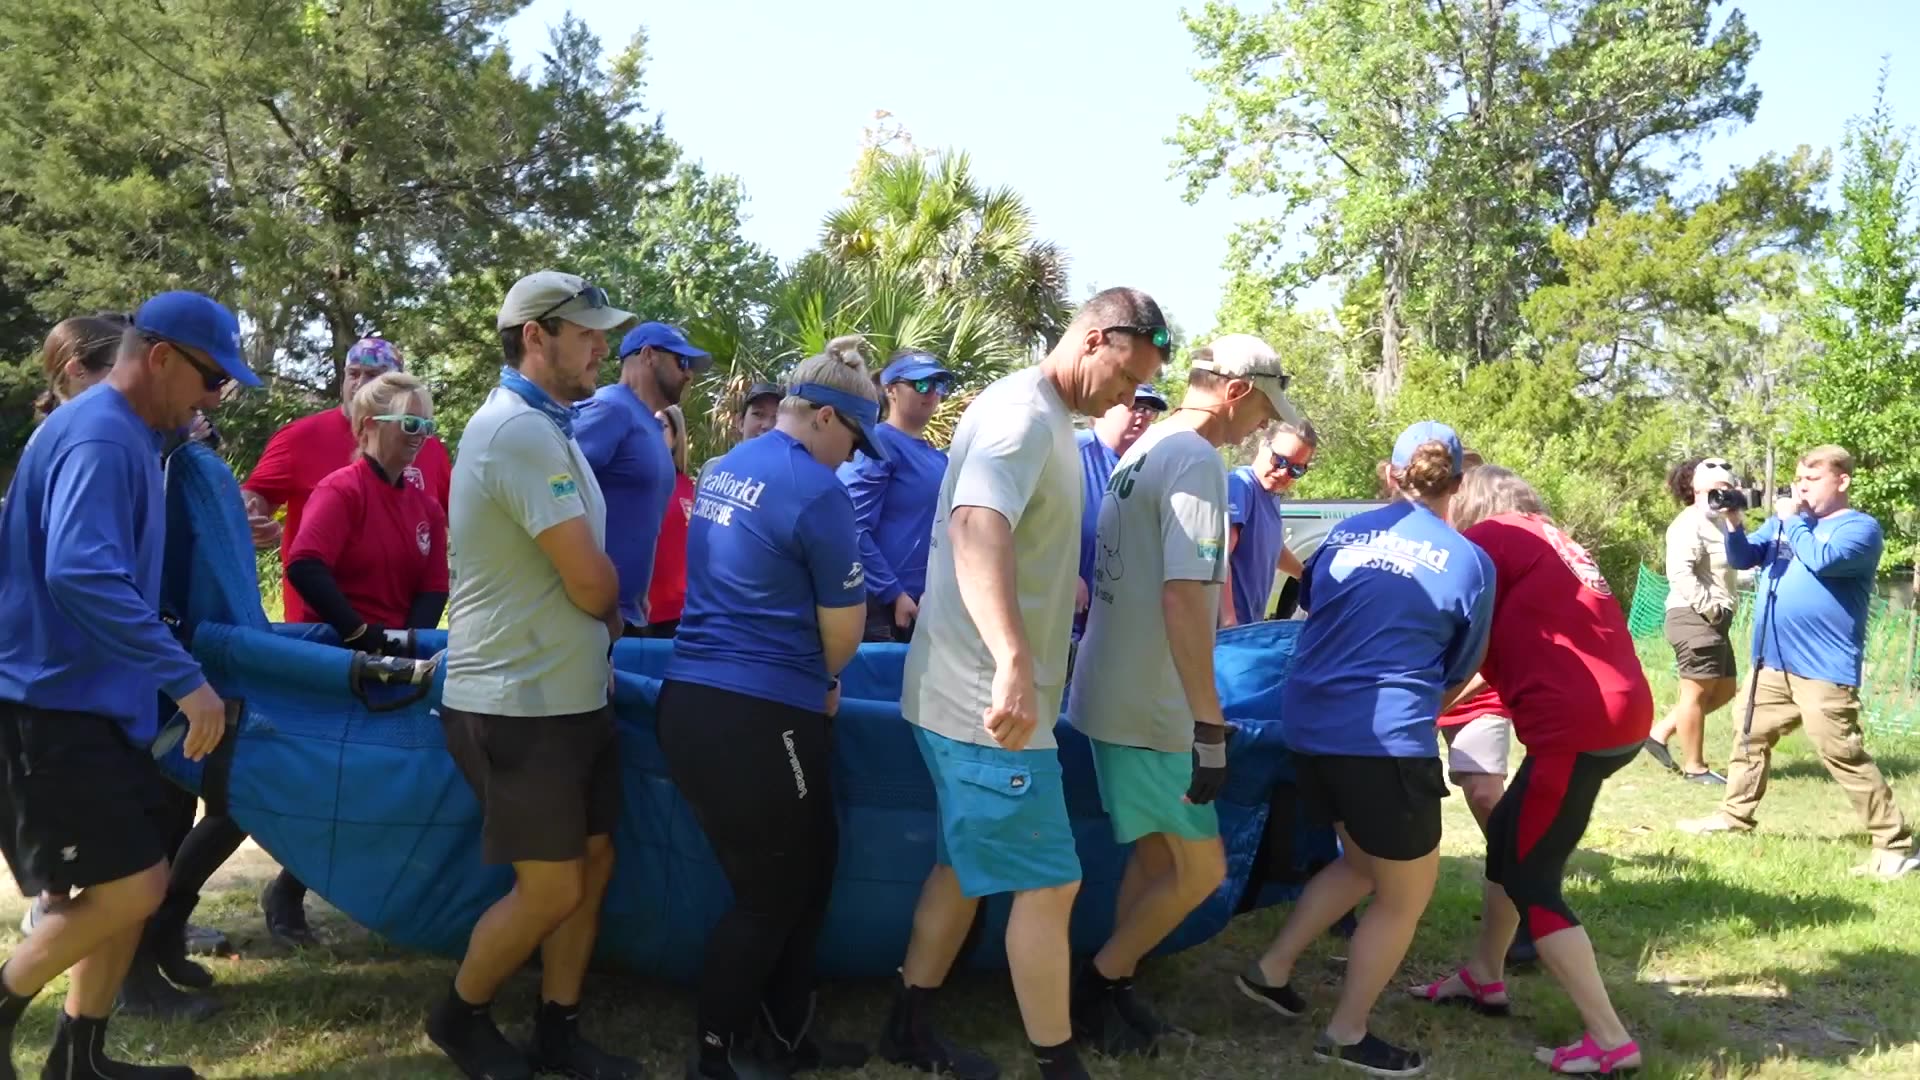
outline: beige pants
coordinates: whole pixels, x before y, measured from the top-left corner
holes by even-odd
[[[1847,794],[1877,848],[1908,854],[1913,848],[1913,838],[1885,780],[1866,750],[1859,721],[1860,707],[1857,689],[1792,675],[1763,666],[1753,692],[1752,732],[1743,739],[1744,704],[1735,704],[1735,740],[1721,812],[1735,825],[1751,828],[1756,824],[1756,811],[1766,789],[1772,749],[1780,738],[1802,725],[1829,772]]]

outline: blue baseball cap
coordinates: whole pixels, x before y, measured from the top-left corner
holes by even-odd
[[[899,357],[888,364],[881,373],[881,383],[883,387],[898,382],[930,378],[942,380],[949,388],[955,380],[951,372],[940,365],[934,357],[925,353],[916,352]]]
[[[1456,476],[1463,471],[1464,448],[1456,432],[1449,426],[1441,422],[1428,420],[1414,423],[1399,435],[1394,445],[1391,462],[1394,467],[1403,468],[1410,464],[1414,453],[1425,443],[1437,441],[1445,445],[1451,456],[1453,472]]]
[[[248,387],[260,387],[263,381],[247,366],[241,355],[241,333],[236,316],[220,303],[200,293],[188,291],[171,291],[156,295],[141,305],[134,315],[133,324],[139,332],[206,352],[235,382]]]
[[[637,326],[625,335],[620,346],[618,357],[623,359],[648,347],[660,349],[697,362],[690,366],[693,371],[704,371],[713,365],[710,353],[693,346],[680,328],[661,322],[647,322]]]
[[[817,383],[801,383],[788,387],[788,393],[818,406],[833,406],[840,415],[853,422],[857,430],[856,447],[870,457],[882,462],[890,460],[888,454],[876,438],[875,431],[879,422],[879,409],[876,403],[858,395]]]
[[[1146,404],[1151,406],[1157,411],[1165,412],[1168,407],[1168,401],[1150,384],[1139,384],[1136,389],[1133,401],[1135,405]]]

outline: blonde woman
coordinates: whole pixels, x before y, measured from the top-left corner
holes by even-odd
[[[683,610],[686,594],[686,543],[694,502],[694,486],[689,475],[688,438],[684,415],[680,405],[670,405],[655,416],[661,424],[675,470],[674,486],[665,511],[656,547],[653,572],[648,594],[649,623],[646,636],[658,638],[675,637]]]
[[[862,642],[867,596],[852,501],[833,472],[857,450],[884,459],[886,452],[876,438],[878,398],[856,337],[836,339],[789,374],[775,429],[741,444],[703,469],[687,541],[687,596],[673,656],[665,670],[658,705],[658,739],[672,778],[710,842],[735,896],[708,939],[697,1000],[697,1055],[687,1075],[727,1080],[782,1076],[799,1069],[860,1066],[866,1049],[825,1042],[812,1033],[815,943],[824,920],[836,868],[838,835],[831,781],[831,723],[839,701],[838,675]],[[756,1055],[751,1046],[756,1017],[772,1028],[773,1062]]]

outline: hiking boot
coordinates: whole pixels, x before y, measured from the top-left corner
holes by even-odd
[[[1307,1002],[1287,984],[1276,987],[1268,985],[1256,962],[1248,967],[1247,971],[1234,977],[1235,985],[1243,995],[1265,1006],[1281,1016],[1290,1019],[1306,1014],[1309,1007]]]
[[[1409,1077],[1423,1074],[1427,1065],[1418,1051],[1397,1047],[1367,1032],[1356,1044],[1344,1045],[1335,1043],[1330,1035],[1322,1032],[1316,1041],[1313,1052],[1316,1059],[1357,1069],[1369,1075],[1381,1077]]]
[[[902,985],[896,995],[893,1008],[876,1048],[879,1056],[887,1062],[907,1068],[962,1080],[997,1080],[1001,1070],[992,1060],[974,1050],[951,1043],[933,1030],[930,1017],[932,990]]]
[[[143,951],[137,954],[119,991],[116,1003],[117,1010],[129,1016],[195,1022],[204,1021],[223,1010],[220,1002],[209,995],[184,992],[166,978],[150,953]]]
[[[526,1054],[507,1040],[494,1023],[488,1006],[475,1007],[461,1000],[451,990],[430,1012],[425,1027],[430,1039],[469,1080],[533,1080],[535,1074]]]
[[[305,886],[283,871],[262,889],[259,901],[270,937],[279,944],[291,948],[314,946],[319,943],[308,924],[304,907]]]

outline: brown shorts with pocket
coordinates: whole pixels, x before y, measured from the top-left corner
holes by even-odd
[[[1728,613],[1711,621],[1691,608],[1673,608],[1666,611],[1664,621],[1664,635],[1675,653],[1677,674],[1680,678],[1702,681],[1736,677],[1736,658],[1730,638],[1732,614]]]
[[[518,717],[471,713],[443,706],[440,717],[447,747],[483,808],[483,855],[486,863],[559,862],[584,857],[588,836],[610,835],[618,822],[621,804],[617,726],[611,705],[590,712],[547,717]]]

